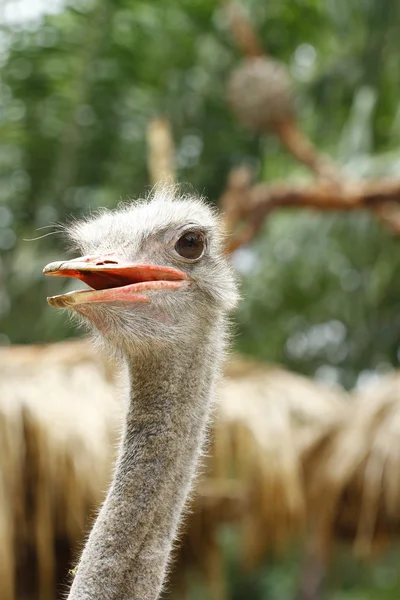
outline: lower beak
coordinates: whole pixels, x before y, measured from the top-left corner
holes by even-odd
[[[109,255],[105,256],[94,256],[80,257],[74,260],[49,263],[43,270],[45,275],[77,278],[85,282],[91,289],[74,291],[47,299],[49,304],[56,307],[71,307],[79,304],[90,303],[131,302],[147,302],[151,301],[144,292],[154,290],[175,290],[180,289],[188,278],[184,272],[174,268],[150,264],[131,264],[114,256]]]

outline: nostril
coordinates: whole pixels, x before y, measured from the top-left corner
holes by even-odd
[[[118,264],[118,262],[114,260],[109,259],[105,259],[105,260],[96,262],[96,266],[99,266],[109,264]]]

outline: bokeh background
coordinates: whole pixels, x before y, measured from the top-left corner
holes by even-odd
[[[223,193],[230,169],[243,164],[253,169],[257,181],[310,181],[312,174],[283,149],[276,137],[248,130],[240,124],[227,103],[226,81],[241,57],[222,4],[209,0],[2,0],[0,11],[0,251],[0,343],[4,346],[60,341],[79,335],[64,315],[47,308],[45,298],[70,284],[42,278],[42,266],[64,254],[64,240],[58,226],[102,206],[114,207],[121,200],[143,196],[149,188],[146,134],[149,121],[162,114],[168,118],[174,135],[176,178],[188,189],[193,186],[215,204]],[[275,210],[253,242],[233,252],[232,259],[241,279],[243,299],[235,317],[235,351],[265,362],[279,364],[334,388],[363,390],[398,368],[400,357],[400,259],[398,237],[368,210],[335,213]],[[268,0],[241,0],[264,48],[288,67],[294,86],[294,99],[299,123],[317,148],[335,158],[343,178],[358,179],[400,176],[400,3],[396,0]],[[236,599],[273,600],[296,597],[301,563],[297,541],[282,555],[270,552],[250,571],[237,570],[238,540],[228,527],[220,535],[227,597]],[[395,540],[368,562],[357,561],[348,544],[337,545],[325,585],[325,598],[332,600],[393,600],[400,597],[399,552]],[[208,597],[198,581],[191,589],[191,599]]]

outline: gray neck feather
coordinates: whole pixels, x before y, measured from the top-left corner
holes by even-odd
[[[215,384],[223,351],[224,326],[220,323],[218,327],[205,327],[200,336],[192,337],[180,345],[166,344],[150,354],[134,357],[130,362],[130,400],[126,415],[124,430],[112,484],[84,550],[69,596],[69,600],[156,600],[160,595],[172,546],[185,503],[190,490],[205,436],[206,427],[211,410]]]

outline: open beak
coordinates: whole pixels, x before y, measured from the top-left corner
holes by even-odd
[[[43,270],[44,275],[79,278],[83,281],[92,289],[75,291],[47,298],[48,303],[54,307],[70,307],[81,304],[92,303],[131,302],[151,302],[144,292],[155,290],[179,290],[188,278],[184,272],[174,268],[148,264],[131,264],[123,261],[116,256],[106,256],[92,256],[82,257],[68,261],[61,261],[48,264]]]

